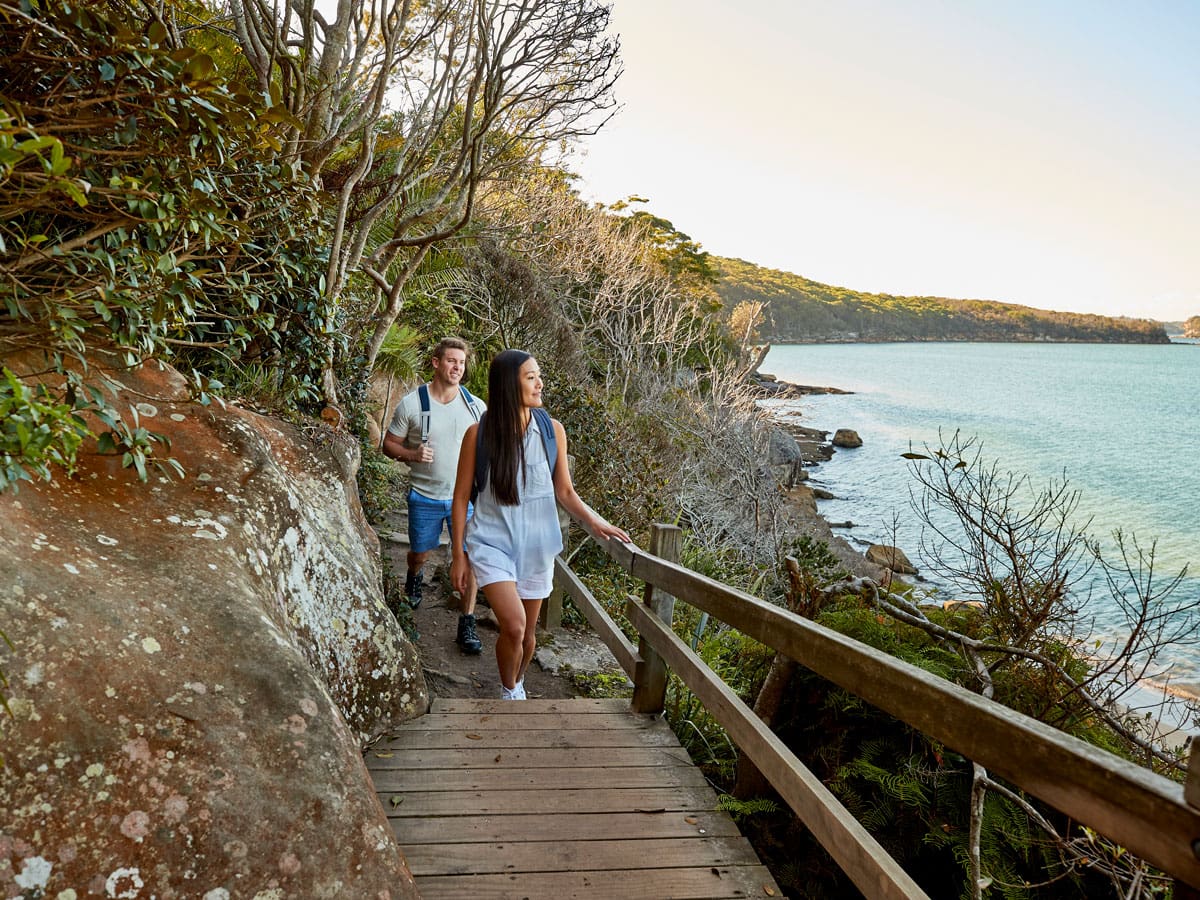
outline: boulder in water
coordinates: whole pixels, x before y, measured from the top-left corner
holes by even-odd
[[[897,574],[904,575],[916,575],[918,571],[901,549],[888,545],[872,544],[867,550],[865,555],[868,561],[888,569]]]
[[[861,438],[855,430],[843,428],[837,429],[831,442],[834,446],[842,448],[856,448],[861,447],[863,443]]]

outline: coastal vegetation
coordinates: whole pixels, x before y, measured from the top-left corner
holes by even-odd
[[[1110,667],[1094,666],[1085,635],[1065,628],[1080,615],[1065,572],[1091,551],[1074,532],[1006,524],[1007,546],[963,546],[958,572],[973,579],[985,609],[925,613],[911,594],[850,578],[844,560],[812,535],[765,462],[774,432],[748,379],[761,339],[929,339],[1160,340],[1154,323],[1068,316],[991,303],[857,294],[710,255],[636,198],[604,207],[582,202],[555,150],[601,126],[620,65],[605,6],[591,1],[396,3],[376,18],[374,5],[347,1],[329,23],[309,3],[286,4],[288,23],[271,7],[171,1],[152,9],[120,0],[77,7],[50,0],[0,0],[0,269],[6,284],[0,327],[1,490],[28,480],[69,479],[80,451],[112,455],[145,478],[156,461],[171,477],[169,440],[112,403],[111,372],[161,359],[185,373],[198,399],[248,403],[315,428],[354,429],[363,441],[359,496],[380,507],[393,492],[387,463],[365,436],[371,378],[392,386],[421,363],[420,348],[456,331],[476,347],[472,389],[497,350],[517,345],[537,355],[547,376],[546,402],[569,433],[581,495],[643,542],[653,522],[676,521],[688,530],[683,560],[692,568],[787,607],[1150,766],[1177,773],[1180,765],[1108,711],[1115,696],[1095,678],[1128,674],[1121,661],[1162,648],[1177,635],[1151,628]],[[792,670],[775,721],[852,810],[938,895],[1074,896],[1103,882],[1132,897],[1160,890],[1141,864],[811,675]],[[672,683],[671,722],[724,787],[791,889],[804,896],[836,896],[842,885],[819,853],[796,845],[794,821],[741,783],[738,757],[679,682]],[[675,627],[745,698],[759,698],[777,662],[755,642],[701,616],[681,617]],[[603,580],[615,616],[634,587],[585,542],[577,542],[572,565]],[[1162,628],[1177,612],[1134,562],[1124,569],[1135,580],[1137,621]],[[947,478],[989,479],[960,444],[919,458]],[[920,482],[951,505],[977,496],[969,483]],[[1056,493],[1034,513],[1062,526],[1066,496]],[[976,509],[983,518],[1016,509],[1001,492]],[[1074,554],[1047,568],[1041,555],[1049,545]],[[1105,869],[1080,867],[1080,853],[1105,860]]]
[[[786,272],[760,267],[739,259],[721,258],[714,261],[721,275],[718,289],[723,302],[730,309],[749,301],[763,304],[763,339],[778,342],[842,341],[1042,341],[1077,342],[1165,343],[1169,341],[1161,323],[1146,319],[1114,318],[1088,314],[1046,311],[1002,302],[872,294],[823,284]]]

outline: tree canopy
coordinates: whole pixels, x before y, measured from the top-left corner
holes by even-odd
[[[777,342],[836,341],[1061,341],[1147,343],[1170,342],[1161,323],[1146,319],[1114,318],[1088,314],[1048,311],[994,301],[900,296],[866,293],[819,283],[791,273],[760,267],[740,259],[719,258],[714,261],[722,276],[717,289],[727,309],[745,301],[764,303],[763,338]]]

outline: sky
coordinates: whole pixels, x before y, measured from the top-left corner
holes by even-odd
[[[625,72],[616,88],[621,111],[572,160],[584,198],[608,203],[634,194],[709,251],[860,291],[999,300],[1045,309],[1180,320],[1200,313],[1200,2],[1063,0],[613,0],[613,30],[620,35]]]

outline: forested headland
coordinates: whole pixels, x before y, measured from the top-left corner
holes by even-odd
[[[739,259],[717,258],[712,261],[720,273],[718,291],[729,308],[741,303],[763,303],[763,338],[778,342],[864,341],[1012,341],[1169,343],[1163,324],[1148,319],[1116,318],[1090,314],[1050,311],[994,301],[901,296],[867,293],[819,283],[795,274],[761,267]]]
[[[1019,499],[965,441],[912,461],[933,502],[998,525],[946,567],[985,608],[909,614],[920,594],[863,591],[829,545],[809,535],[772,462],[781,434],[760,408],[750,371],[765,340],[1166,340],[1156,324],[1056,314],[991,303],[858,294],[706,254],[700,243],[637,202],[584,203],[560,149],[578,147],[613,114],[621,63],[608,5],[590,0],[449,0],[433,3],[344,1],[327,14],[304,0],[277,3],[0,0],[0,501],[15,509],[25,492],[77,497],[118,478],[193,517],[204,471],[186,471],[171,454],[190,439],[183,425],[121,395],[123,374],[154,363],[172,367],[220,428],[233,408],[287,426],[320,444],[353,443],[357,490],[327,485],[345,512],[373,514],[401,497],[394,465],[379,452],[372,388],[388,396],[422,376],[430,346],[449,333],[473,343],[470,389],[483,395],[487,362],[506,346],[533,352],[546,376],[546,407],[567,429],[580,495],[644,546],[653,522],[683,526],[683,564],[982,693],[981,670],[995,699],[1156,771],[1182,778],[1183,761],[1146,736],[1147,725],[1112,713],[1129,688],[1129,659],[1148,665],[1177,636],[1162,622],[1194,623],[1194,610],[1176,608],[1135,549],[1106,569],[1132,621],[1124,655],[1097,668],[1089,621],[1070,589],[1098,560],[1086,536],[1065,526],[1073,499],[1065,487]],[[1167,883],[1161,874],[1041,803],[982,775],[964,758],[800,670],[781,692],[775,727],[847,806],[935,896],[979,896],[993,878],[1011,896],[1147,895]],[[847,885],[778,799],[735,791],[738,756],[678,678],[670,683],[669,717],[794,896],[846,897]],[[29,612],[37,599],[0,582],[0,677],[0,695],[26,711],[54,679],[29,676],[48,642],[72,637]],[[758,698],[775,663],[768,649],[720,624],[681,613],[675,627],[743,698]],[[578,541],[571,566],[600,583],[597,594],[622,626],[625,598],[643,587],[609,568],[597,548]],[[19,871],[45,818],[41,804],[29,807],[0,878]],[[116,841],[127,814],[106,793],[87,817]],[[4,544],[6,571],[18,572],[43,541],[35,534]],[[163,594],[151,600],[185,623],[209,598]],[[101,537],[137,513],[133,500],[85,523]],[[94,698],[105,723],[119,723],[130,700],[114,692]],[[228,534],[238,534],[258,511],[229,508]],[[105,610],[122,628],[133,604],[122,594]],[[167,865],[159,895],[191,891]],[[48,776],[36,769],[1,776],[39,787]],[[111,724],[95,726],[114,754],[123,746]],[[83,465],[107,467],[106,480],[77,477]],[[0,708],[0,735],[15,720]]]

